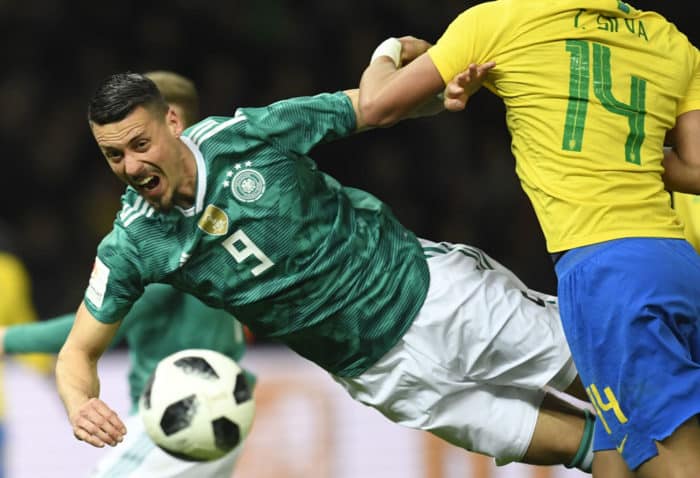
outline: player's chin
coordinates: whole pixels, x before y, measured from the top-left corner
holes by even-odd
[[[144,199],[151,207],[157,211],[162,212],[166,212],[173,208],[172,197],[165,194],[148,194],[148,190],[146,193],[142,192],[141,195]]]
[[[148,200],[149,205],[159,212],[167,212],[171,210],[173,206],[171,202],[161,201],[163,200],[157,201]]]

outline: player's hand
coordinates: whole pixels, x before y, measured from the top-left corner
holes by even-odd
[[[469,98],[474,93],[480,88],[488,73],[495,66],[495,62],[489,62],[478,65],[474,64],[470,64],[466,70],[456,75],[446,86],[444,93],[444,106],[446,110],[454,112],[463,110],[465,108]]]
[[[100,448],[106,445],[114,446],[118,443],[122,441],[126,431],[126,427],[116,413],[109,408],[104,402],[97,398],[91,398],[76,411],[70,415],[70,420],[75,437],[92,445]]]
[[[405,65],[409,63],[429,49],[432,45],[426,41],[412,36],[406,36],[398,38],[401,43],[402,48],[401,53],[401,66]]]

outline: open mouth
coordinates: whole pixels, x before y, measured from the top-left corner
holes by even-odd
[[[160,178],[156,176],[147,176],[138,181],[135,182],[135,185],[140,188],[149,191],[154,189],[158,186],[160,182]]]

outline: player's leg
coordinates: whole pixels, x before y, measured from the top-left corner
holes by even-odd
[[[548,386],[558,391],[575,390],[577,373],[561,325],[556,297],[530,290],[510,271],[478,248],[457,244],[422,241],[427,254],[431,278],[431,287],[418,319],[425,316],[427,321],[444,322],[449,329],[447,337],[432,337],[428,326],[412,335],[416,347],[430,347],[429,341],[443,341],[441,361],[455,373],[487,384],[537,389]]]
[[[663,477],[674,478],[696,478],[700,473],[700,428],[697,417],[693,417],[674,431],[671,436],[657,443],[658,455],[641,465],[637,471],[637,476],[641,478]]]
[[[431,276],[430,290],[423,308],[399,343],[376,364],[358,377],[338,379],[355,399],[375,408],[393,421],[410,427],[429,431],[448,442],[468,450],[496,457],[499,464],[523,460],[531,444],[547,384],[558,390],[567,389],[575,379],[576,373],[561,327],[554,298],[529,295],[527,288],[508,271],[502,269],[483,252],[467,246],[425,242]],[[569,465],[579,450],[585,423],[580,411],[564,418],[565,411],[558,409],[544,419],[540,428],[546,429],[559,424],[553,417],[570,424],[571,436],[578,434],[578,440],[557,440],[555,434],[539,434],[537,443],[538,463]]]
[[[616,446],[611,436],[607,434],[604,426],[599,419],[596,423],[596,429],[594,432],[594,457],[592,470],[594,478],[634,478],[636,475],[628,466],[624,459],[616,449]]]
[[[693,477],[697,476],[697,463],[694,463],[700,448],[700,435],[697,420],[693,418],[681,426],[667,439],[657,443],[658,455],[640,466],[636,473],[630,470],[621,455],[614,449],[596,452],[593,467],[593,474],[595,478],[623,478],[646,477],[680,477],[684,476]]]
[[[557,263],[562,318],[578,368],[598,416],[595,444],[596,451],[617,449],[631,470],[637,470],[636,476],[695,476],[700,466],[700,437],[696,417],[700,410],[700,354],[698,350],[700,307],[700,259],[688,244],[681,240],[645,239],[624,239],[567,252]]]
[[[594,478],[633,478],[636,476],[634,472],[630,470],[621,455],[614,449],[610,450],[606,450],[596,451],[595,453],[592,470]]]
[[[551,394],[547,394],[541,404],[531,442],[522,460],[526,463],[544,465],[563,463],[570,468],[578,468],[590,473],[593,460],[593,434],[594,418],[589,412],[579,408]]]
[[[357,378],[336,378],[355,399],[378,410],[393,422],[409,427],[430,432],[445,441],[466,450],[494,457],[499,465],[517,462],[541,465],[570,465],[575,461],[580,469],[590,465],[590,460],[575,460],[577,453],[588,458],[590,447],[590,433],[584,433],[585,421],[582,411],[551,408],[542,413],[540,406],[545,392],[514,387],[493,386],[454,380],[431,359],[429,352],[401,346],[395,348],[377,364]]]

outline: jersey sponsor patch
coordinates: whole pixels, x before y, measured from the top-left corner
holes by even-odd
[[[100,309],[102,305],[104,298],[110,273],[110,269],[96,256],[91,274],[86,294],[86,298],[97,308]]]
[[[198,222],[198,227],[203,231],[210,235],[219,236],[226,234],[228,230],[229,218],[225,212],[219,208],[211,204],[209,204],[206,208],[199,221]]]

